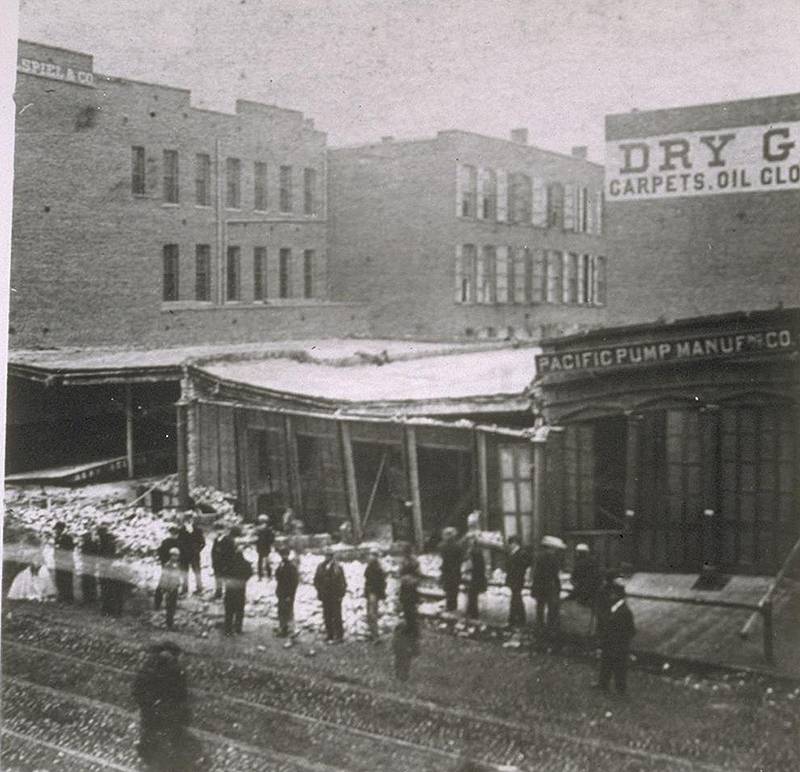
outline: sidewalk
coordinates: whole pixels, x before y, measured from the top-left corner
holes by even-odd
[[[741,638],[739,632],[752,613],[745,609],[712,607],[629,597],[628,603],[634,615],[637,631],[633,644],[634,653],[666,660],[683,660],[694,664],[735,669],[746,669],[800,679],[800,598],[796,594],[784,607],[775,610],[775,665],[771,666],[765,661],[760,617],[747,640]],[[710,594],[690,590],[696,575],[635,574],[625,582],[630,594],[657,595],[685,598],[709,597]],[[480,600],[480,624],[496,630],[507,625],[509,595],[507,588],[491,586]],[[574,601],[561,601],[561,623],[565,637],[588,642],[591,621],[589,610]],[[717,599],[756,604],[766,590],[770,577],[732,577],[730,590],[715,594]],[[444,606],[434,585],[426,585],[423,595],[432,598],[419,607],[423,616],[445,618],[441,616]],[[529,625],[535,618],[535,603],[526,591],[524,598]],[[463,592],[459,599],[459,619],[463,620],[466,598]]]

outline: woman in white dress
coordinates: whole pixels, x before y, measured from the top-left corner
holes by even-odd
[[[41,547],[38,542],[29,537],[23,544],[18,545],[17,549],[19,556],[16,560],[29,564],[13,580],[7,596],[9,600],[33,600],[42,601],[54,597],[56,593],[54,585],[48,569],[44,562]]]

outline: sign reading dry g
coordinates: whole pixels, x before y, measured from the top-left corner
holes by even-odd
[[[606,196],[609,201],[633,200],[757,191],[775,191],[800,188],[800,121],[762,126],[750,126],[714,131],[693,132],[608,142],[606,156]]]

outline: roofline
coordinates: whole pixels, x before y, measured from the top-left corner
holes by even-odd
[[[18,44],[23,43],[30,45],[34,45],[81,56],[86,56],[91,58],[95,55],[80,50],[65,48],[65,47],[53,45],[23,38],[18,38],[17,40]],[[19,44],[16,49],[19,50]]]

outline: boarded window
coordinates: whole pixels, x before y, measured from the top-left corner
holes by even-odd
[[[303,282],[304,298],[312,298],[314,294],[314,274],[315,250],[304,250],[303,257]]]
[[[166,203],[179,203],[179,165],[178,152],[175,150],[163,150],[163,198]]]
[[[226,277],[226,299],[229,301],[239,301],[241,298],[241,248],[238,246],[229,246],[227,250]]]
[[[237,158],[226,158],[226,207],[236,209],[241,208],[241,161]]]
[[[179,298],[179,249],[177,244],[168,244],[163,246],[163,290],[162,297],[164,301],[177,301]]]
[[[146,195],[146,170],[145,151],[144,147],[138,146],[132,146],[131,188],[133,195]]]
[[[606,301],[606,258],[598,255],[595,259],[595,287],[594,302],[598,305],[605,305]]]
[[[282,213],[292,213],[292,200],[293,196],[292,183],[292,166],[286,165],[280,166],[279,189],[279,208]]]
[[[307,215],[313,215],[317,214],[317,171],[313,168],[304,168],[304,213]]]
[[[267,283],[266,279],[267,261],[267,250],[265,246],[254,247],[253,254],[253,298],[257,301],[262,301],[266,299],[267,295]]]
[[[570,304],[578,303],[578,284],[579,262],[579,256],[574,253],[565,253],[564,295],[564,302]]]
[[[279,298],[290,298],[292,294],[291,291],[291,249],[287,248],[281,248],[279,252]]]
[[[196,204],[202,206],[209,206],[211,202],[211,168],[209,155],[200,153],[195,155],[195,194]]]
[[[254,209],[260,211],[266,211],[268,207],[268,203],[267,186],[268,182],[267,177],[267,164],[264,162],[254,162]]]
[[[201,301],[209,301],[211,296],[210,252],[210,245],[204,244],[196,244],[195,267],[195,299]]]

